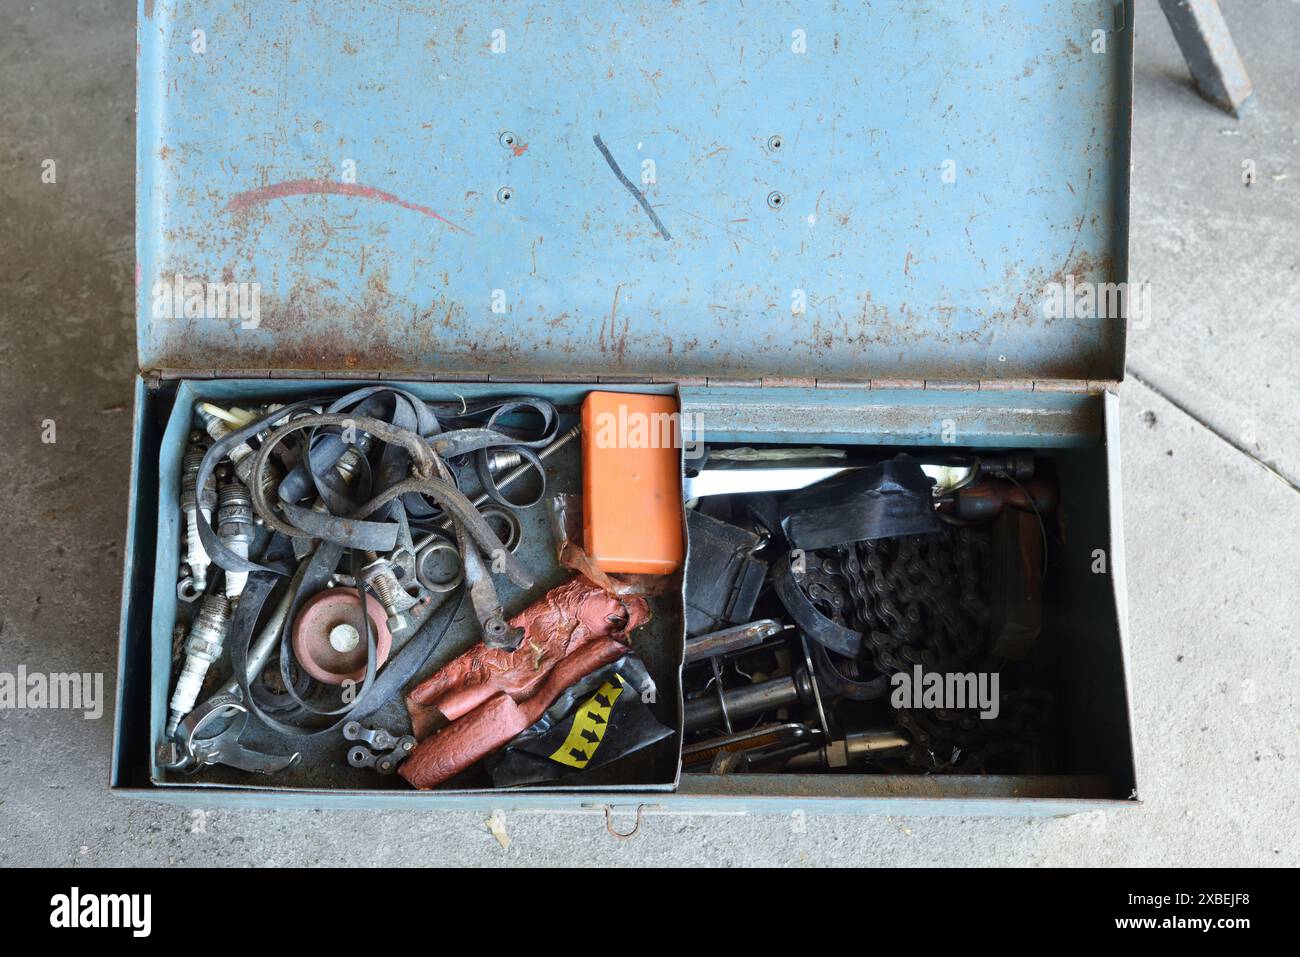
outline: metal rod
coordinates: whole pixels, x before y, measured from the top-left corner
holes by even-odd
[[[246,656],[247,679],[251,684],[261,672],[278,646],[278,641],[296,593],[304,575],[309,559],[301,561],[284,594],[279,601],[260,633],[252,644]],[[242,695],[238,676],[232,675],[231,679],[214,695]]]
[[[686,640],[684,662],[691,663],[734,652],[755,646],[787,629],[786,625],[772,619],[762,619],[754,622],[733,626]]]

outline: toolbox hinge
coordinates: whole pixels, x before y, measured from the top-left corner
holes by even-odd
[[[553,374],[515,374],[460,372],[435,372],[358,370],[295,369],[193,369],[164,368],[143,370],[139,373],[151,387],[170,380],[251,379],[288,380],[312,379],[512,384],[516,385],[549,383],[564,384],[675,384],[682,382],[678,377],[620,374],[614,375],[577,373]],[[704,385],[706,381],[702,378],[690,384]]]
[[[712,388],[798,388],[871,390],[982,391],[1062,392],[1092,394],[1118,391],[1119,380],[1045,379],[983,379],[961,380],[894,378],[849,379],[765,376],[747,379],[714,377],[701,378],[683,377],[655,381],[670,381],[680,386],[702,386]]]
[[[486,382],[506,384],[546,383],[633,384],[672,384],[679,387],[734,388],[774,388],[963,391],[1025,391],[1094,394],[1119,391],[1119,380],[1049,379],[982,379],[960,380],[892,378],[849,379],[777,376],[745,378],[689,376],[587,375],[577,374],[536,376],[462,373],[401,373],[347,370],[189,369],[150,369],[140,371],[148,388],[157,388],[164,380],[187,379],[294,379],[311,378],[464,382]]]

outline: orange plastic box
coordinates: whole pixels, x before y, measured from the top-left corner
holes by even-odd
[[[680,423],[676,397],[625,393],[591,392],[582,404],[583,498],[585,548],[600,569],[610,573],[667,574],[677,569],[684,560],[680,484]]]

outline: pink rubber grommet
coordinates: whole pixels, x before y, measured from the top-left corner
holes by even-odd
[[[359,682],[364,680],[367,656],[366,640],[358,614],[359,598],[357,591],[346,588],[332,588],[321,591],[304,604],[293,626],[292,647],[298,663],[308,675],[324,684],[339,685],[348,680]],[[392,638],[386,620],[386,611],[374,595],[366,594],[366,606],[376,644],[376,671],[385,663],[391,648]]]

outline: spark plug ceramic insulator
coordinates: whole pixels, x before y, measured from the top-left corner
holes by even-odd
[[[224,596],[219,594],[204,594],[185,645],[185,659],[169,704],[169,714],[165,735],[170,738],[180,723],[194,707],[211,664],[220,656],[228,624],[230,604]]]
[[[228,450],[227,455],[234,467],[235,474],[245,486],[249,486],[255,457],[254,449],[245,442],[241,442]],[[199,405],[195,411],[209,436],[216,442],[230,434],[233,430],[228,422],[212,412],[204,405]],[[282,477],[274,462],[268,462],[265,470],[263,482],[268,499],[274,500],[276,489]],[[230,413],[247,414],[241,409],[230,409]],[[268,407],[268,413],[282,406],[277,405]]]
[[[223,544],[241,558],[248,558],[249,550],[255,535],[255,517],[249,489],[239,480],[232,480],[222,484],[219,490],[218,525],[218,534]],[[225,595],[232,603],[236,602],[243,591],[248,579],[248,572],[226,571],[225,576]]]
[[[195,412],[208,434],[214,441],[218,441],[233,431],[227,421],[212,412],[204,405],[198,405]],[[236,468],[237,474],[241,463],[247,461],[246,470],[251,464],[251,457],[254,451],[247,443],[240,443],[230,449],[227,454]],[[246,476],[240,474],[241,480],[245,480]]]
[[[186,524],[185,539],[186,563],[189,567],[195,590],[201,592],[206,588],[208,568],[211,562],[199,537],[198,526],[199,521],[210,522],[213,510],[217,504],[215,476],[210,474],[202,489],[197,488],[197,477],[205,451],[200,445],[190,445],[183,458],[182,473],[181,504]]]

